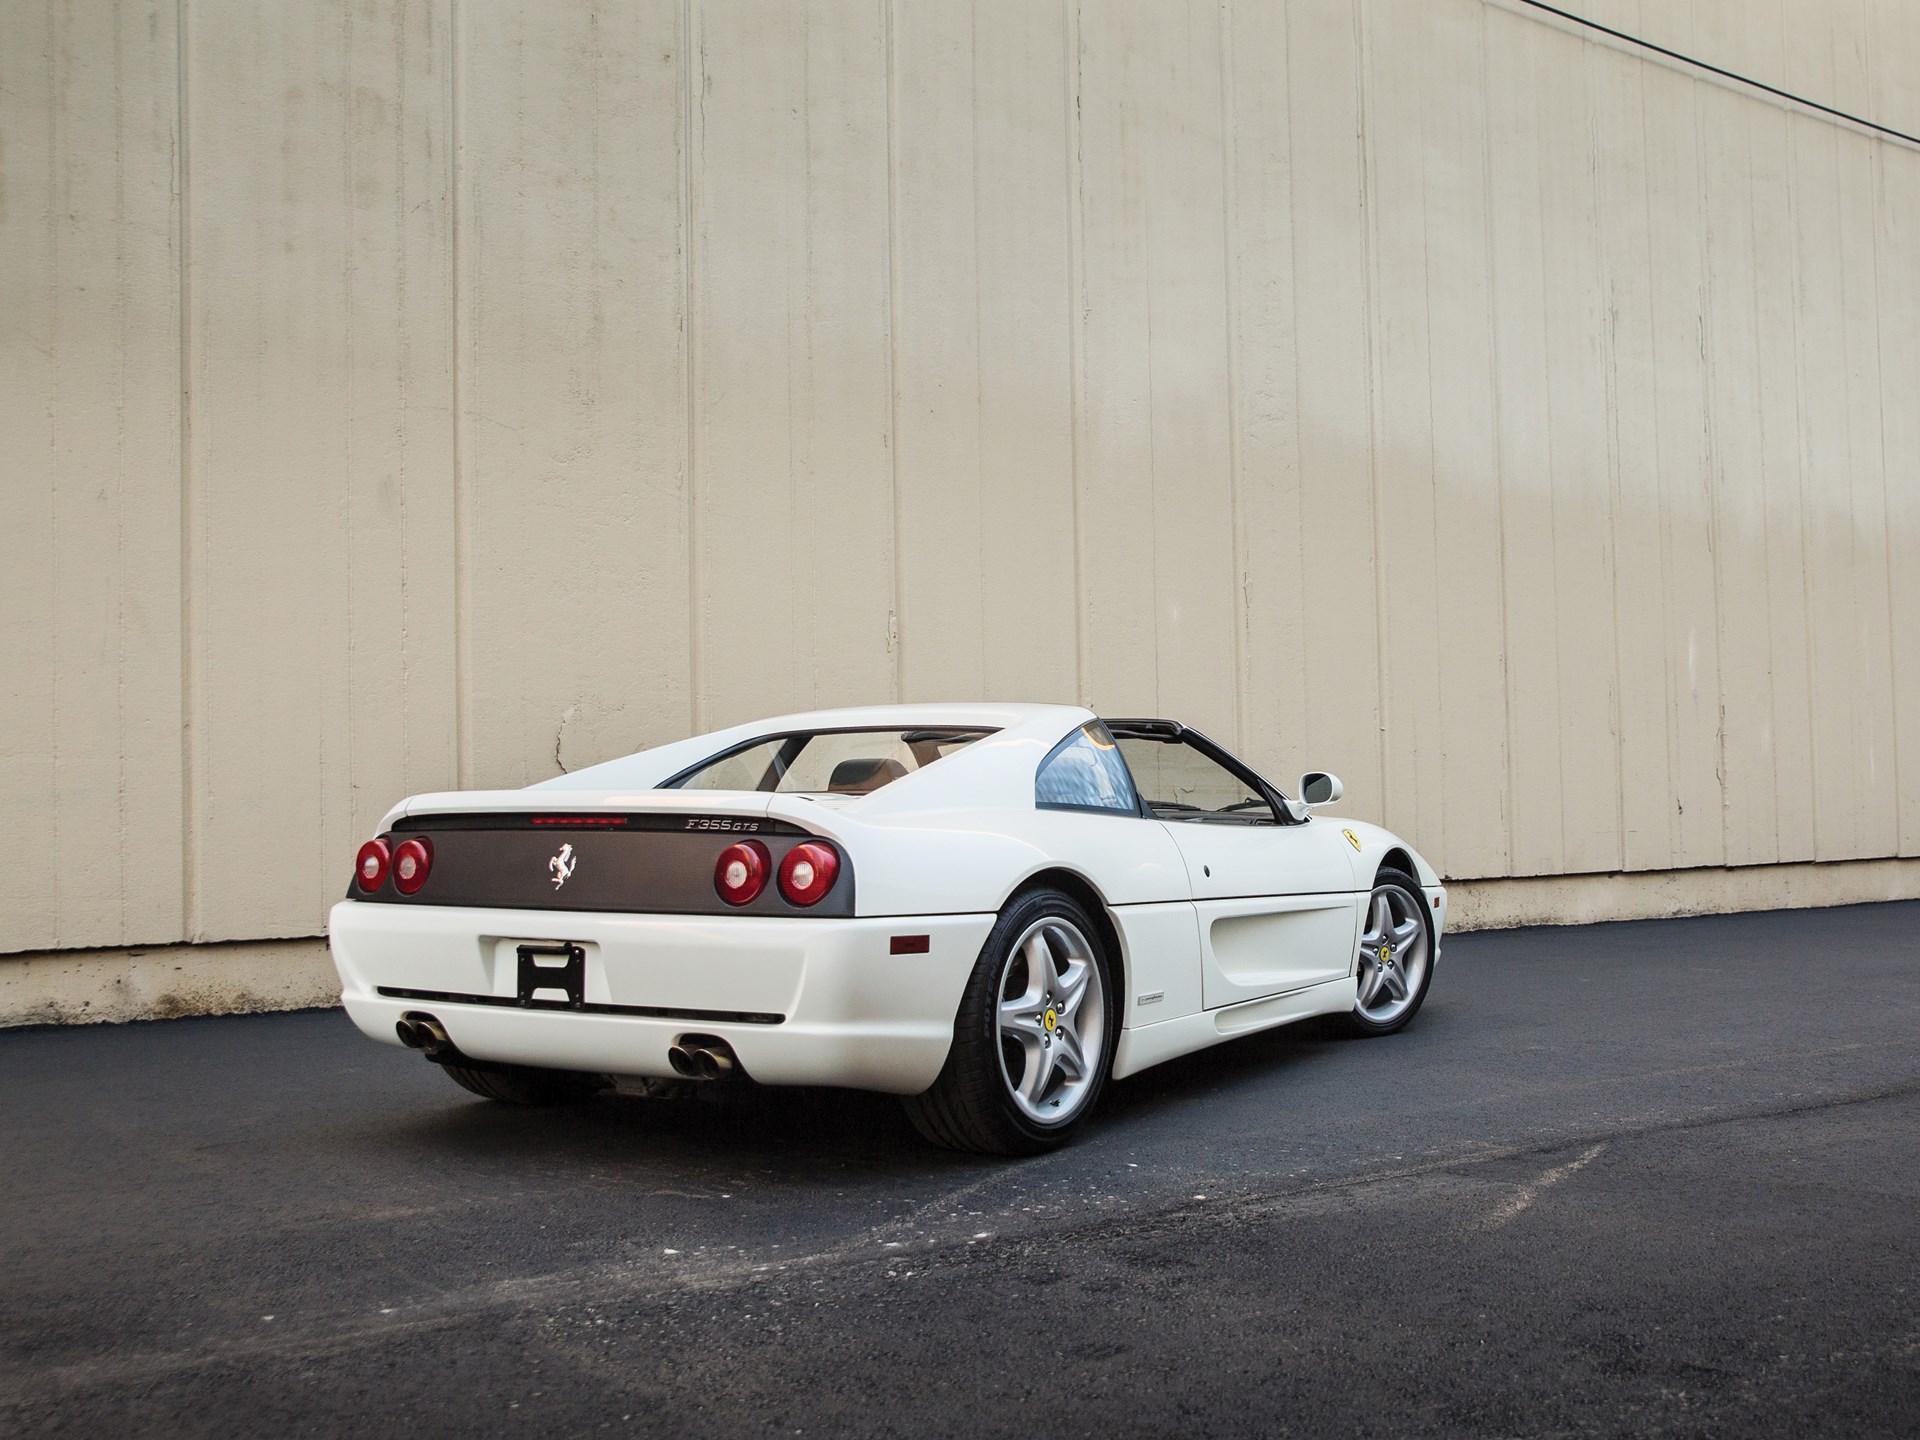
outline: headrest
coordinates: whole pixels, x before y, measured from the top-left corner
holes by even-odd
[[[909,773],[900,761],[889,758],[864,759],[857,758],[840,761],[832,771],[828,787],[828,793],[865,795]]]

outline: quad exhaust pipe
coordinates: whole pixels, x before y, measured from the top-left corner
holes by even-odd
[[[738,1063],[726,1041],[713,1037],[687,1035],[668,1049],[668,1061],[676,1073],[688,1079],[719,1080],[738,1072]]]

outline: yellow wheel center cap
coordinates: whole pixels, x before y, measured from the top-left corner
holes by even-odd
[[[1379,959],[1383,962],[1387,961],[1390,957],[1391,953],[1391,949],[1390,945],[1383,944],[1379,950]]]
[[[1058,1029],[1059,1018],[1056,1010],[1048,1008],[1044,1014],[1043,1021],[1046,1030],[1051,1033]]]

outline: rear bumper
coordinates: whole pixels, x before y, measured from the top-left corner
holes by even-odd
[[[620,1075],[672,1077],[666,1051],[685,1033],[726,1039],[748,1075],[763,1083],[836,1085],[910,1095],[931,1086],[948,1054],[961,993],[995,917],[985,915],[836,919],[735,916],[612,915],[342,902],[333,907],[328,927],[345,1009],[370,1038],[398,1045],[395,1024],[404,1012],[433,1013],[460,1050],[474,1059]],[[577,943],[587,951],[586,1000],[591,1005],[634,1007],[665,1013],[643,1016],[523,1008],[497,1002],[517,996],[519,945],[528,941]],[[903,933],[930,937],[925,954],[890,955],[890,939]],[[387,996],[383,989],[481,997],[494,1003]],[[712,1018],[745,1013],[781,1017],[776,1024]]]

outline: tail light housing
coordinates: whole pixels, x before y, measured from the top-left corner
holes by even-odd
[[[745,841],[730,845],[720,855],[715,865],[714,880],[716,891],[727,904],[744,907],[762,893],[773,868],[770,853],[765,845],[758,841]]]
[[[410,895],[417,893],[427,881],[432,865],[432,845],[425,837],[416,836],[405,841],[393,852],[392,868],[395,887],[401,894]]]
[[[782,859],[778,875],[780,892],[792,905],[804,907],[818,903],[832,889],[840,867],[839,855],[831,846],[816,842],[804,842],[793,847]]]
[[[357,855],[355,865],[355,882],[360,890],[370,894],[379,891],[385,884],[391,867],[392,856],[385,839],[375,838],[363,844]]]

